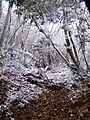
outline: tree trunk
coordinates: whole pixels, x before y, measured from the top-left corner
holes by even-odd
[[[77,52],[76,47],[73,41],[70,30],[68,33],[69,33],[70,41],[71,41],[74,52],[77,63],[77,67],[79,68],[80,63]]]
[[[0,19],[2,15],[2,0],[0,0]]]
[[[4,41],[5,33],[9,20],[9,16],[11,9],[10,5],[9,3],[7,14],[5,20],[5,21],[3,29],[0,40],[0,47],[2,47]]]
[[[67,52],[71,58],[71,59],[76,66],[77,66],[77,60],[76,60],[71,47],[69,39],[68,40],[67,30],[64,30],[66,42],[66,46],[65,44],[67,51]]]

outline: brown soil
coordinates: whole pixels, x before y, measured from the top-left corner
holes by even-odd
[[[0,104],[4,104],[5,101],[7,97],[6,93],[7,89],[7,83],[4,79],[0,79]]]
[[[10,110],[13,114],[13,116],[12,117],[16,119],[14,120],[90,120],[90,83],[90,79],[79,80],[78,84],[74,84],[71,89],[66,88],[64,87],[59,90],[56,90],[44,92],[40,95],[39,94],[39,98],[35,100],[32,100],[27,104],[23,107],[17,106],[19,105],[13,106],[13,104],[10,108]],[[4,79],[0,79],[0,104],[3,104],[5,101],[7,97],[6,95],[7,87],[7,83]],[[1,120],[12,120],[8,117],[6,117]]]
[[[32,101],[31,100],[29,104],[26,104],[24,108],[23,107],[19,107],[15,106],[11,108],[14,115],[15,120],[90,120],[90,94],[89,89],[82,94],[81,92],[81,95],[76,100],[73,98],[75,94],[70,90],[66,88],[62,88],[61,90],[53,91],[43,92],[39,97],[37,100]],[[74,90],[76,89],[77,92],[78,86],[77,88],[75,84],[74,86]],[[72,98],[75,100],[70,99]]]

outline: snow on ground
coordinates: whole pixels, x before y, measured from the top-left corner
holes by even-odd
[[[64,84],[69,86],[70,85],[73,83],[72,74],[71,72],[64,63],[63,64],[59,64],[56,68],[55,66],[51,71],[47,71],[46,75],[47,75],[49,79],[52,79],[54,83],[64,83]]]
[[[13,101],[13,100],[18,98],[22,100],[23,101],[28,101],[28,100],[36,98],[40,92],[41,93],[44,89],[45,91],[45,88],[41,88],[33,84],[29,84],[31,83],[28,81],[26,81],[25,76],[24,78],[23,74],[33,73],[31,74],[36,74],[38,73],[38,69],[33,66],[33,64],[30,64],[30,60],[28,63],[26,63],[28,67],[27,67],[23,64],[24,63],[20,61],[23,59],[19,59],[19,57],[21,58],[23,57],[19,55],[22,54],[17,52],[15,53],[14,51],[14,56],[12,57],[10,57],[10,54],[7,54],[7,56],[4,62],[3,71],[4,75],[1,77],[4,78],[8,81],[8,85],[9,89],[7,93],[7,101],[5,102],[9,102]],[[68,86],[69,86],[73,83],[72,76],[72,75],[70,71],[66,66],[64,63],[62,64],[60,64],[56,67],[52,67],[52,69],[45,72],[43,68],[42,70],[48,78],[48,79],[52,80],[55,84],[59,83],[63,83]],[[30,77],[32,78],[30,79],[36,79],[34,78]],[[39,79],[36,80],[39,81]],[[28,59],[30,59],[29,57]]]
[[[38,87],[35,85],[30,84],[30,82],[26,81],[24,77],[22,75],[24,74],[31,73],[35,74],[38,73],[38,69],[33,66],[32,59],[33,55],[28,52],[24,52],[16,50],[13,54],[13,57],[11,57],[11,55],[12,53],[7,54],[7,55],[3,63],[3,65],[4,63],[3,70],[6,75],[7,76],[3,75],[2,77],[7,80],[9,84],[8,85],[9,89],[7,93],[7,101],[12,101],[13,99],[20,98],[24,100],[32,99],[44,90],[39,87]],[[57,67],[53,67],[52,70],[48,70],[45,74],[49,79],[53,79],[52,80],[55,84],[58,83],[64,83],[68,86],[69,86],[73,83],[72,76],[72,75],[69,69],[64,64],[59,64]],[[29,34],[31,34],[27,37],[30,38],[29,42],[26,43],[29,44],[30,44],[38,39],[41,38],[41,33],[37,32],[39,31],[33,27],[31,27],[31,30]],[[61,42],[63,35],[63,30],[59,31],[58,35],[56,38],[57,30],[55,33],[55,30],[57,26],[56,24],[56,27],[49,31],[49,32],[52,31],[52,38],[54,43],[56,40],[56,43],[61,45],[62,46],[63,42],[62,43]],[[4,1],[3,2],[3,16],[1,22],[2,20],[1,24],[4,21],[6,13],[7,13],[7,9],[8,3]],[[14,30],[14,26],[13,21],[14,23],[17,17],[15,15],[12,19],[12,27]],[[24,63],[24,58],[23,54],[27,55],[26,56],[26,66]],[[14,5],[13,12],[15,8],[15,6]],[[14,14],[12,11],[12,15]],[[45,28],[46,30],[49,28]],[[43,70],[42,70],[43,72],[45,71]],[[58,28],[59,29],[60,25]],[[46,24],[45,26],[47,26]],[[0,71],[2,71],[1,69]],[[50,26],[51,28],[51,25]]]

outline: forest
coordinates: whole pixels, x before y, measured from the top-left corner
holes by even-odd
[[[88,0],[0,0],[0,120],[90,120],[90,52],[90,1]]]

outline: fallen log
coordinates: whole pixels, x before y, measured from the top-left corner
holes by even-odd
[[[27,74],[23,74],[24,77],[33,76],[33,77],[38,79],[42,79],[42,76],[40,74],[36,74],[28,73]]]
[[[44,88],[50,90],[59,90],[63,88],[65,86],[62,84],[57,85],[48,83],[49,82],[41,81],[34,80],[30,77],[29,76],[26,80],[32,84],[33,84],[41,88]]]

